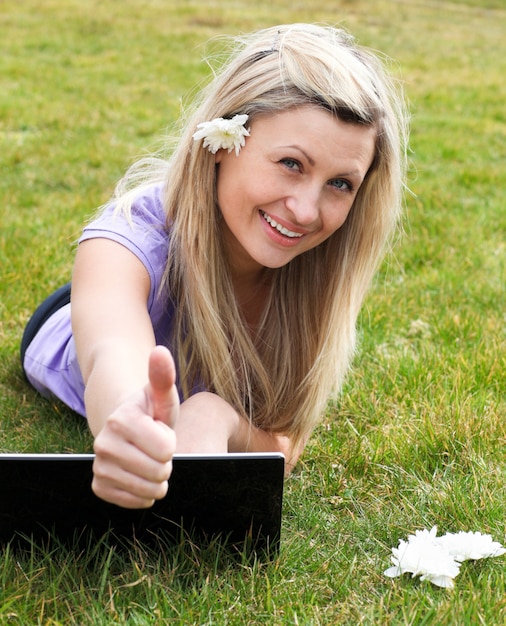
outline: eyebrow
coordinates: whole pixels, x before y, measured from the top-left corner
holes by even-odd
[[[302,153],[313,168],[315,166],[315,162],[313,158],[303,149],[298,145],[294,144],[292,145],[282,146],[285,148],[290,148],[295,149]],[[340,173],[339,176],[346,177],[354,178],[358,178],[362,179],[362,173],[358,170],[351,170],[353,171]]]
[[[307,154],[301,147],[295,144],[293,145],[288,145],[283,147],[288,148],[290,148],[295,149],[302,153],[307,160],[310,164],[312,166],[316,165],[314,159]]]

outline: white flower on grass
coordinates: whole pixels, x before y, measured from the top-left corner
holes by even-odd
[[[392,548],[392,555],[391,559],[394,566],[385,570],[384,574],[389,577],[396,577],[406,573],[411,573],[412,577],[420,576],[422,580],[428,580],[435,585],[451,589],[454,585],[453,580],[459,573],[460,566],[446,549],[437,543],[436,538],[437,527],[434,527],[430,530],[416,531],[415,535],[409,535],[408,541],[400,540],[397,548]]]
[[[493,541],[492,537],[488,534],[483,534],[479,532],[467,532],[461,531],[457,533],[448,533],[436,539],[437,543],[443,546],[452,556],[457,561],[474,560],[484,558],[500,556],[506,553],[506,549],[498,542]]]
[[[245,144],[245,137],[250,135],[249,130],[245,128],[245,124],[248,119],[248,115],[236,115],[231,119],[217,118],[209,122],[204,122],[197,125],[197,130],[193,135],[193,139],[197,141],[204,139],[203,147],[208,148],[210,152],[214,154],[221,149],[227,149],[229,153],[234,149],[237,156],[240,150]]]
[[[399,576],[405,573],[411,573],[412,577],[420,576],[421,580],[428,580],[438,586],[451,589],[454,585],[453,580],[458,574],[462,561],[504,555],[506,550],[500,543],[493,541],[491,535],[484,535],[478,532],[467,532],[449,533],[437,538],[437,528],[435,525],[430,531],[426,530],[416,531],[414,535],[409,535],[407,541],[400,540],[397,548],[392,548],[392,561],[394,566],[385,570],[384,575],[391,577]]]

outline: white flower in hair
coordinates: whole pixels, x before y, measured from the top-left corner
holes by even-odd
[[[443,546],[453,557],[457,561],[474,560],[484,558],[500,556],[506,553],[506,549],[498,542],[493,541],[489,534],[483,534],[479,532],[467,532],[461,531],[457,533],[448,533],[436,539],[437,543]]]
[[[197,130],[193,135],[193,139],[197,141],[204,139],[203,147],[208,148],[210,152],[214,154],[220,149],[227,149],[229,153],[234,149],[237,156],[240,150],[245,144],[245,137],[250,135],[249,130],[245,128],[245,124],[248,119],[248,115],[245,114],[241,115],[236,115],[231,119],[217,118],[209,122],[204,122],[197,125]]]

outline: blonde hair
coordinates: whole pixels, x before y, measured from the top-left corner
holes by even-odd
[[[327,26],[297,24],[272,27],[236,40],[237,48],[202,93],[170,159],[143,179],[141,185],[164,178],[165,204],[170,235],[170,249],[164,283],[170,298],[177,303],[173,338],[180,377],[186,396],[199,381],[233,405],[241,413],[262,429],[288,434],[297,442],[304,440],[315,426],[330,397],[341,387],[355,349],[357,317],[374,274],[398,223],[402,203],[407,137],[407,117],[400,91],[376,54],[356,45],[352,37],[342,30]],[[347,123],[371,126],[377,130],[375,157],[344,225],[321,245],[299,256],[280,269],[271,270],[272,290],[255,341],[251,336],[236,302],[221,234],[221,215],[216,196],[216,168],[214,156],[191,138],[199,122],[246,113],[251,124],[257,116],[310,104],[322,107]]]

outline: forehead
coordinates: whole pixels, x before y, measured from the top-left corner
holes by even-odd
[[[294,146],[298,146],[307,150],[309,155],[316,158],[325,154],[328,158],[332,156],[339,158],[359,158],[369,164],[375,150],[377,131],[374,125],[367,126],[341,120],[327,110],[320,107],[308,105],[279,112],[259,115],[251,122],[251,134],[246,143],[246,147],[266,150]]]
[[[344,124],[359,128],[375,129],[374,123],[368,124],[360,123],[349,117],[341,117],[321,106],[314,104],[307,104],[288,108],[288,109],[271,112],[265,112],[259,113],[250,117],[250,126],[285,124],[305,122],[305,126],[310,122],[331,123]]]

